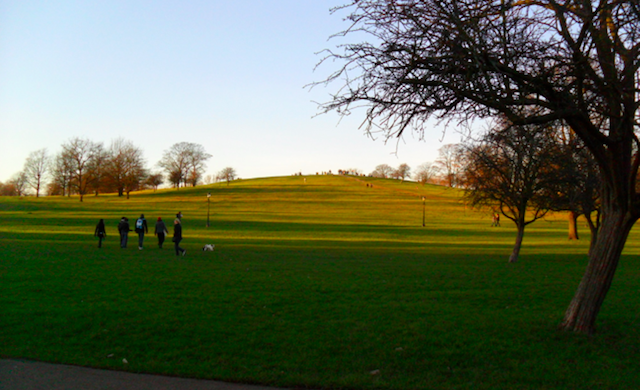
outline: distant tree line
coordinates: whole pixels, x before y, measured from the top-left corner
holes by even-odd
[[[67,196],[79,195],[81,202],[86,194],[113,193],[117,192],[119,196],[128,196],[133,191],[144,189],[155,189],[166,183],[176,188],[188,186],[196,186],[201,183],[207,162],[212,156],[199,144],[184,142],[177,143],[163,153],[161,160],[155,166],[160,169],[154,172],[147,168],[142,149],[127,140],[120,138],[113,140],[109,146],[83,138],[76,137],[69,140],[61,145],[61,151],[55,155],[49,155],[47,149],[41,149],[30,153],[25,162],[23,169],[5,183],[0,183],[0,196],[21,196],[32,193],[37,197],[42,194]],[[224,175],[229,182],[237,176],[232,168],[224,168],[231,171]]]
[[[464,159],[463,157],[464,145],[460,144],[449,144],[442,146],[439,150],[439,155],[435,161],[431,162],[426,162],[417,167],[412,175],[412,169],[408,164],[404,163],[400,164],[396,169],[387,164],[381,164],[375,167],[374,170],[367,176],[378,178],[391,178],[403,181],[412,177],[416,181],[422,184],[440,184],[452,187],[460,187],[461,173],[464,167]]]

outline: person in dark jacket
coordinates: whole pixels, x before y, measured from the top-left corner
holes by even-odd
[[[180,247],[179,245],[182,239],[182,228],[181,224],[180,219],[176,218],[174,221],[174,232],[173,239],[176,255],[176,256],[180,255],[184,256],[186,254],[186,250]]]
[[[143,245],[144,237],[145,233],[148,233],[148,228],[147,221],[144,216],[144,214],[141,214],[139,218],[136,220],[135,229],[135,230],[138,235],[138,246],[139,250],[143,250]]]
[[[162,246],[165,239],[165,236],[169,234],[168,233],[165,223],[159,216],[156,224],[155,227],[155,235],[157,236],[158,240],[158,245],[161,250]]]
[[[106,236],[106,230],[104,222],[104,219],[100,219],[95,229],[94,236],[98,237],[99,241],[98,244],[98,248],[101,248],[102,240],[107,237]]]
[[[125,248],[127,247],[128,239],[128,232],[131,231],[128,221],[127,217],[122,217],[122,218],[118,226],[118,230],[120,234],[120,244],[121,248]]]

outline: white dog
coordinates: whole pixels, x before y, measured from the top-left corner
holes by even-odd
[[[214,244],[207,244],[201,249],[204,251],[213,251],[215,246]]]

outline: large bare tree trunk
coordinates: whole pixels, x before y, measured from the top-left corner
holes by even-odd
[[[579,240],[579,238],[577,226],[577,222],[578,214],[573,211],[569,211],[568,215],[569,229],[569,234],[568,239],[571,240]]]
[[[597,215],[595,223],[591,216],[591,213],[584,214],[590,230],[591,236],[589,250],[589,256],[590,256],[597,241],[598,234],[600,227],[598,216]]]
[[[629,233],[636,219],[627,212],[619,209],[604,214],[601,227],[591,251],[586,271],[573,299],[565,313],[564,319],[559,328],[586,334],[593,334],[595,330],[595,321],[603,302],[610,287],[623,249]]]
[[[510,254],[509,263],[513,263],[517,262],[522,244],[524,235],[524,225],[520,226],[519,224],[517,227],[517,235],[515,244],[511,256]]]

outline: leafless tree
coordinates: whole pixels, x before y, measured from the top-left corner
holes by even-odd
[[[559,179],[566,184],[560,188],[548,191],[547,196],[555,211],[568,211],[569,231],[569,240],[579,240],[577,218],[581,215],[585,217],[591,233],[591,249],[596,241],[600,225],[600,195],[599,191],[601,180],[599,171],[596,162],[591,154],[584,146],[583,142],[572,133],[561,128],[557,136],[560,151],[554,159],[554,163],[559,167],[557,174]]]
[[[35,190],[36,197],[39,197],[41,188],[44,184],[44,180],[49,168],[50,160],[46,149],[41,149],[30,153],[25,162],[24,169],[28,185]]]
[[[181,142],[175,144],[169,149],[164,152],[163,156],[158,165],[165,170],[171,183],[177,188],[182,184],[190,183],[195,187],[199,181],[206,167],[206,161],[212,157],[210,154],[206,153],[204,147],[198,144],[185,142]]]
[[[188,167],[188,180],[194,188],[200,181],[206,169],[206,161],[210,159],[212,155],[206,152],[206,151],[202,145],[191,143],[188,149],[189,150],[188,155],[187,161]]]
[[[526,226],[545,216],[552,206],[547,195],[550,192],[555,192],[563,185],[558,178],[558,170],[554,164],[558,151],[558,145],[552,136],[553,128],[542,126],[532,129],[528,126],[511,126],[507,124],[503,129],[488,133],[477,143],[470,145],[465,152],[467,156],[464,171],[465,198],[474,207],[496,209],[503,215],[515,223],[517,230],[516,242],[509,258],[510,264],[517,261],[523,241]]]
[[[439,172],[441,172],[450,187],[455,187],[459,184],[460,178],[460,174],[464,167],[463,159],[464,155],[463,151],[464,149],[462,144],[448,144],[443,146],[439,150],[439,155],[435,162]]]
[[[95,158],[99,145],[89,140],[76,137],[70,140],[62,145],[62,152],[64,159],[71,163],[70,170],[71,174],[70,183],[80,197],[80,202],[83,202],[83,198],[90,188],[91,180],[90,170],[92,161]]]
[[[17,196],[21,196],[25,195],[25,192],[28,186],[28,182],[27,175],[25,171],[21,171],[13,175],[8,184],[13,187]]]
[[[93,157],[89,163],[87,172],[89,179],[89,188],[94,192],[95,196],[98,196],[99,192],[107,190],[107,180],[108,176],[107,171],[109,159],[109,154],[102,144],[98,142],[95,146]]]
[[[232,181],[236,179],[237,175],[235,169],[231,167],[227,167],[223,169],[217,174],[218,178],[227,182],[228,186],[231,180]]]
[[[417,169],[414,175],[414,179],[423,185],[431,181],[433,177],[437,175],[439,171],[436,165],[430,162],[427,162],[420,165]]]
[[[164,178],[162,174],[160,173],[153,173],[148,176],[148,177],[146,181],[146,184],[151,187],[156,191],[160,185],[164,184]]]
[[[130,141],[120,138],[112,140],[108,153],[108,158],[106,161],[105,175],[107,176],[111,186],[117,190],[119,196],[124,196],[125,192],[128,198],[131,191],[138,189],[141,183],[145,180],[146,176],[145,162],[142,150],[136,146]]]
[[[378,178],[389,178],[393,173],[394,169],[390,166],[387,164],[381,164],[377,166],[373,169],[375,170],[371,172],[370,176]]]
[[[209,185],[207,184],[211,184],[215,182],[215,176],[211,174],[207,174],[204,178],[204,184]]]
[[[595,332],[596,319],[611,284],[630,230],[640,216],[640,197],[636,189],[640,159],[637,126],[640,94],[638,88],[640,60],[640,6],[637,0],[608,0],[579,2],[487,0],[464,1],[454,0],[354,0],[338,10],[347,10],[352,26],[341,36],[357,34],[357,43],[341,45],[337,51],[328,53],[325,63],[342,64],[321,83],[336,81],[342,86],[321,109],[347,114],[357,106],[365,106],[368,125],[388,130],[388,137],[400,135],[408,127],[423,133],[429,117],[469,120],[504,115],[513,123],[519,125],[562,121],[582,140],[597,162],[602,178],[601,199],[602,222],[586,271],[566,312],[560,328],[588,334]]]
[[[17,192],[15,186],[10,182],[4,183],[0,182],[0,196],[17,196]]]
[[[73,173],[73,162],[68,154],[66,154],[63,150],[54,158],[51,171],[50,171],[52,178],[47,191],[49,195],[71,195],[71,181]]]
[[[409,165],[405,163],[403,163],[396,169],[392,172],[392,177],[400,180],[403,181],[410,176],[411,169]]]

